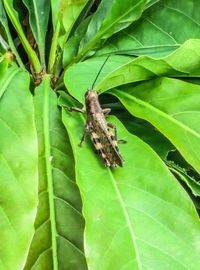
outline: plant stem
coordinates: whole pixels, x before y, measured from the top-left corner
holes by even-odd
[[[54,64],[56,60],[56,56],[58,41],[58,39],[60,31],[60,23],[58,20],[57,22],[54,34],[53,33],[52,43],[50,51],[50,53],[48,65],[48,73],[52,73],[53,71]]]
[[[41,69],[41,65],[36,53],[35,52],[30,45],[25,35],[21,26],[16,17],[16,11],[12,9],[12,8],[8,2],[9,1],[4,0],[4,5],[7,13],[12,23],[18,34],[24,48],[28,55],[28,56],[32,63],[34,70],[36,73],[40,73],[42,68]]]
[[[9,31],[6,32],[7,35],[9,46],[11,50],[14,54],[16,58],[18,64],[21,68],[25,68],[20,56],[19,55],[15,46],[13,40]]]

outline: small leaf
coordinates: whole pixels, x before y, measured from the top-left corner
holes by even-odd
[[[198,196],[200,197],[200,183],[198,182],[186,173],[186,171],[180,167],[173,163],[169,163],[171,162],[167,163],[167,164],[172,172],[178,177],[178,179],[186,183],[186,184],[190,189],[192,191],[193,195]]]
[[[58,21],[59,8],[60,0],[51,0],[51,11],[52,15],[51,13],[53,26],[54,31],[55,31],[56,25]]]
[[[0,181],[0,188],[1,192],[0,203],[0,218],[1,222],[0,237],[1,241],[0,254],[0,269],[14,269],[18,270],[22,269],[25,263],[28,250],[34,233],[34,222],[36,214],[38,199],[37,190],[38,192],[38,176],[37,172],[38,168],[37,151],[37,139],[34,122],[33,100],[29,90],[29,76],[27,72],[13,66],[9,68],[1,80],[0,97]]]
[[[39,73],[41,70],[41,66],[38,58],[35,52],[30,45],[24,33],[22,25],[20,24],[19,15],[17,11],[15,10],[14,5],[14,0],[3,0],[3,2],[7,13],[14,27],[18,34],[23,46],[27,53],[29,57],[36,72]],[[0,0],[1,2],[2,0]]]
[[[50,1],[48,0],[23,0],[24,3],[29,11],[29,19],[31,28],[37,44],[39,49],[41,62],[44,67],[45,65],[45,41],[49,16],[50,6]]]
[[[6,55],[4,55],[0,57],[0,84],[2,79],[3,79],[3,80],[4,81],[3,77],[4,79],[4,76],[8,68],[9,60],[9,59],[4,56]],[[1,89],[0,92],[1,94]],[[5,83],[3,82],[1,83]],[[3,84],[1,85],[3,86]]]
[[[72,36],[66,43],[64,46],[63,57],[63,66],[64,68],[73,61],[73,58],[77,55],[79,47],[80,42],[83,37],[84,36],[87,29],[89,23],[91,19],[91,16],[90,16],[83,20],[77,28],[75,32]]]
[[[59,16],[62,24],[67,34],[68,33],[69,33],[72,27],[79,15],[82,10],[87,3],[87,0],[77,0],[73,1],[69,0],[62,0],[60,1],[59,10]]]
[[[0,40],[1,40],[0,43],[4,42],[3,43],[3,51],[8,50],[9,48],[7,44],[7,41],[12,51],[15,55],[18,62],[21,68],[22,66],[23,68],[23,64],[19,55],[16,49],[12,38],[10,32],[6,15],[3,4],[2,0],[0,0],[0,25],[2,25],[4,29],[5,35],[6,37],[4,38],[8,40],[2,40],[2,36],[3,32],[1,29]]]
[[[62,60],[62,56],[64,47],[65,44],[68,39],[72,29],[79,16],[82,12],[84,17],[85,13],[83,11],[85,7],[90,6],[90,4],[91,0],[87,1],[88,0],[67,0],[63,1],[63,0],[58,1],[54,0],[56,1],[52,1],[52,13],[56,11],[56,12],[58,12],[53,15],[53,23],[55,24],[54,31],[50,53],[49,59],[48,68],[49,73],[60,73],[58,72]]]

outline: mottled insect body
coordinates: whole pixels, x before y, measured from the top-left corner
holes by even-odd
[[[106,118],[107,114],[112,110],[108,108],[102,109],[100,105],[97,92],[92,89],[85,92],[85,104],[86,110],[81,109],[72,107],[70,110],[79,112],[86,113],[87,118],[85,127],[83,135],[81,139],[80,146],[83,144],[86,135],[89,131],[91,140],[93,143],[95,148],[98,153],[102,158],[104,162],[107,167],[112,167],[123,166],[124,161],[119,151],[118,147],[117,132],[116,127],[111,123],[107,123]],[[96,80],[105,63],[108,59],[108,56],[97,75]],[[115,130],[113,135],[111,129]],[[93,84],[94,85],[95,81]]]
[[[96,149],[99,154],[103,159],[106,166],[116,167],[117,166],[123,166],[124,161],[119,151],[117,144],[117,136],[116,127],[112,124],[106,122],[105,116],[110,112],[110,108],[102,109],[99,102],[97,92],[94,90],[88,90],[85,95],[85,99],[86,111],[87,119],[84,133],[81,142],[84,140],[84,136],[89,130],[91,139]],[[114,134],[110,131],[111,127],[115,131]]]
[[[116,127],[112,123],[106,122],[106,117],[110,110],[110,108],[102,109],[100,105],[97,92],[94,90],[88,90],[85,94],[85,102],[86,112],[85,110],[73,107],[69,110],[78,112],[85,113],[87,117],[83,135],[81,139],[80,146],[83,144],[85,137],[88,132],[90,133],[90,137],[98,154],[102,157],[106,166],[111,167],[123,166],[124,160],[119,152]],[[115,130],[113,135],[111,129]]]

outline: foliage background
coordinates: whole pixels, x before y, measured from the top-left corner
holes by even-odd
[[[99,270],[114,269],[119,270],[140,269],[198,269],[200,261],[199,257],[200,245],[199,205],[200,187],[199,181],[200,161],[200,88],[199,84],[200,66],[200,8],[198,0],[177,1],[171,0],[109,0],[94,1],[88,0],[38,0],[28,1],[0,0],[0,185],[2,192],[0,199],[0,237],[3,244],[0,248],[0,269],[38,269],[86,269]],[[89,138],[81,149],[78,146],[85,122],[85,115],[68,112],[65,107],[84,107],[84,92],[91,87],[107,55],[109,57],[95,84],[103,108],[111,107],[113,116],[107,119],[116,124],[119,138],[127,140],[128,144],[120,145],[120,150],[126,162],[123,168],[110,169],[105,167],[100,158],[96,155]]]

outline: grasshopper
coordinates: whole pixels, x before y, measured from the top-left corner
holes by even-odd
[[[110,108],[102,109],[99,101],[97,91],[93,89],[95,83],[103,67],[108,59],[108,56],[98,73],[92,86],[92,89],[88,90],[85,94],[85,106],[86,110],[74,107],[70,107],[70,111],[74,111],[84,113],[86,113],[86,122],[83,134],[79,146],[83,146],[82,145],[87,134],[89,131],[91,140],[93,143],[95,148],[98,153],[104,161],[106,167],[112,167],[123,166],[124,161],[119,151],[118,147],[118,143],[126,142],[122,140],[117,141],[117,130],[114,124],[107,122],[106,118],[111,110]],[[113,135],[111,129],[115,130]]]

